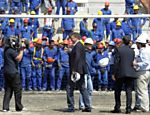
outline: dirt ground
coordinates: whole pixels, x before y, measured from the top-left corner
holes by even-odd
[[[114,99],[113,92],[100,92],[95,91],[93,94],[93,108],[91,113],[83,113],[83,112],[78,110],[78,101],[79,95],[78,91],[75,91],[75,100],[76,106],[75,104],[76,110],[74,113],[70,113],[64,112],[67,108],[66,97],[66,92],[64,91],[60,91],[62,92],[23,92],[23,104],[25,108],[25,110],[21,112],[16,112],[14,106],[14,96],[10,104],[10,112],[5,112],[0,111],[0,115],[40,115],[91,115],[111,115],[113,114],[109,112],[113,109],[114,105]],[[126,93],[122,92],[122,108],[121,106],[122,112],[120,115],[126,114],[125,113],[125,94]],[[138,112],[133,112],[132,115],[142,115],[142,114],[146,115],[150,115],[150,112],[146,113]],[[1,92],[0,95],[0,108],[2,108],[3,94],[5,93]],[[133,101],[134,101],[134,93],[133,95]],[[134,102],[133,102],[133,106],[134,106]]]

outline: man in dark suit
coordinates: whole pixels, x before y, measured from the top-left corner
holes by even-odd
[[[125,85],[126,97],[126,114],[132,113],[131,112],[132,96],[132,90],[133,82],[136,77],[136,73],[133,67],[134,55],[135,55],[133,50],[131,49],[129,45],[130,41],[130,37],[126,36],[123,39],[123,44],[124,42],[123,46],[119,47],[117,52],[116,55],[118,62],[117,61],[115,65],[118,67],[115,67],[116,69],[115,73],[114,71],[115,79],[115,106],[113,111],[110,112],[115,113],[119,113],[122,111],[120,110],[121,102],[120,97],[123,84]]]
[[[69,55],[70,72],[71,74],[70,73],[70,78],[68,79],[67,90],[67,98],[68,108],[68,112],[74,112],[74,96],[73,92],[75,87],[75,83],[76,84],[81,93],[83,97],[84,105],[85,103],[85,109],[81,111],[84,112],[91,112],[91,109],[89,101],[89,97],[87,89],[85,88],[85,84],[84,75],[87,74],[87,67],[85,54],[85,50],[84,45],[81,43],[80,39],[80,35],[77,33],[72,33],[70,36],[72,41],[74,45],[74,48],[73,46],[72,50]],[[75,77],[75,79],[71,78],[73,77],[73,74],[75,74],[74,76],[80,75],[80,79],[78,81]]]

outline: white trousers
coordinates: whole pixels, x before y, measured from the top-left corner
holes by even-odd
[[[138,76],[137,83],[137,95],[140,100],[141,103],[140,104],[142,109],[146,110],[144,111],[149,111],[149,98],[148,89],[148,85],[150,81],[150,71],[147,71],[143,74]]]

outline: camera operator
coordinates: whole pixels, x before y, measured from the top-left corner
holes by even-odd
[[[18,70],[18,62],[20,62],[22,58],[23,54],[23,53],[22,49],[18,49],[19,47],[19,42],[18,38],[11,36],[8,40],[8,42],[4,49],[4,70],[5,86],[5,92],[3,102],[3,112],[5,112],[9,111],[9,104],[13,94],[14,92],[15,102],[15,107],[16,111],[21,111],[23,110],[23,106],[21,102],[22,94],[22,90],[20,78]]]

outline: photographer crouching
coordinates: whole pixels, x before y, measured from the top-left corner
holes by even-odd
[[[21,82],[18,69],[18,62],[20,62],[22,58],[23,54],[23,49],[21,47],[19,40],[19,38],[14,37],[16,36],[11,36],[8,40],[8,41],[5,46],[4,51],[4,70],[5,86],[5,92],[3,102],[3,112],[8,112],[9,110],[9,104],[13,94],[14,92],[15,102],[15,107],[16,111],[21,111],[23,110],[23,106],[21,102],[22,96],[22,89]]]

